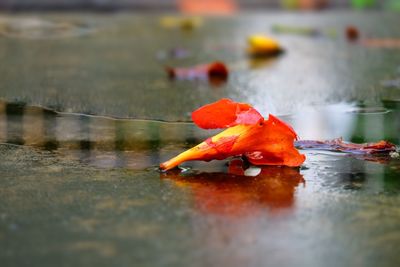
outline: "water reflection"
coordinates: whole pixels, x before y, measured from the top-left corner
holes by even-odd
[[[46,108],[26,105],[25,103],[9,103],[0,101],[0,143],[31,146],[41,149],[66,153],[70,156],[75,158],[81,162],[88,163],[101,167],[132,167],[136,169],[143,169],[154,165],[158,165],[160,161],[160,148],[163,147],[165,152],[168,148],[173,143],[175,152],[183,147],[194,144],[208,137],[209,132],[196,129],[191,123],[168,123],[159,121],[118,119],[80,114],[59,113]]]
[[[80,161],[101,167],[128,167],[136,169],[143,169],[154,166],[167,159],[215,134],[219,130],[213,131],[206,131],[198,128],[191,123],[181,122],[168,122],[149,120],[127,119],[119,119],[81,114],[61,113],[42,107],[30,106],[22,102],[10,103],[0,101],[0,143],[6,143],[30,146],[50,151],[66,153]],[[343,137],[343,140],[362,143],[367,142],[372,142],[384,139],[396,144],[400,143],[398,134],[400,127],[398,105],[385,102],[383,107],[370,108],[366,107],[362,109],[373,112],[354,112],[354,105],[342,104],[329,106],[322,108],[309,108],[294,116],[284,116],[284,120],[293,125],[301,139],[318,140],[323,140]],[[361,158],[386,163],[388,160],[374,157],[368,158]],[[190,162],[190,166],[201,166],[194,162]],[[376,110],[385,110],[385,112],[375,112]],[[203,164],[200,169],[206,170]]]
[[[239,217],[248,215],[254,216],[263,212],[275,213],[284,210],[290,210],[295,205],[295,192],[300,183],[304,183],[304,179],[297,168],[266,166],[259,168],[249,168],[239,159],[230,161],[228,169],[224,172],[198,173],[183,173],[179,170],[175,170],[160,174],[160,178],[173,180],[178,186],[190,188],[195,204],[195,208],[199,211],[206,214],[214,214],[226,216]]]
[[[22,135],[23,129],[22,130],[23,125],[22,121],[25,104],[23,103],[10,103],[5,106],[5,112],[7,120],[7,142],[10,143],[19,145],[23,145],[24,143],[24,139]]]
[[[277,61],[277,57],[250,57],[248,61],[248,65],[250,69],[261,69],[270,66]]]

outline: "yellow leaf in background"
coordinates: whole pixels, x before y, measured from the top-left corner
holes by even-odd
[[[279,53],[283,51],[279,44],[276,40],[271,38],[264,35],[253,35],[248,38],[248,53],[253,56],[257,56],[274,55]]]

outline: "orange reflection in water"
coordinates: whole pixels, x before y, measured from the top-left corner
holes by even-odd
[[[175,181],[179,186],[191,188],[193,195],[196,209],[203,213],[230,216],[238,216],[253,215],[262,212],[268,211],[274,213],[292,208],[295,202],[295,193],[297,186],[301,183],[305,184],[303,177],[300,173],[298,168],[281,167],[273,166],[264,166],[259,169],[250,169],[258,174],[254,176],[245,176],[245,168],[242,160],[233,160],[230,163],[227,173],[223,172],[207,173],[183,174],[178,170],[174,170],[161,174],[161,178],[167,178]]]

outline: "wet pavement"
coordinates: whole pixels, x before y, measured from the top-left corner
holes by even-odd
[[[184,171],[158,172],[158,164],[206,138],[216,132],[197,129],[190,121],[190,111],[204,104],[225,97],[252,104],[266,116],[270,111],[290,123],[302,139],[330,139],[339,137],[352,142],[371,142],[383,139],[400,145],[400,89],[395,81],[400,79],[400,49],[369,48],[345,41],[342,30],[348,24],[356,24],[365,35],[376,37],[400,37],[399,18],[396,14],[327,13],[298,15],[282,13],[274,14],[204,19],[202,27],[188,31],[161,28],[158,16],[77,14],[36,16],[28,15],[2,16],[0,20],[0,98],[0,260],[2,266],[244,266],[399,266],[398,247],[400,243],[400,160],[389,156],[363,158],[342,153],[306,151],[307,160],[301,168],[268,167],[243,169],[230,161],[192,162],[183,164]],[[170,81],[164,72],[164,65],[189,66],[216,60],[225,60],[231,72],[227,83],[216,86],[205,81]],[[256,60],[247,58],[244,52],[246,36],[261,32],[270,33],[282,43],[287,52],[277,58]],[[316,27],[331,33],[324,36],[306,36],[271,32],[274,24]],[[190,51],[185,58],[158,58],[159,52],[180,46]]]

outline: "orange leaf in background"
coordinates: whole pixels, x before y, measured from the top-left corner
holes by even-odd
[[[368,38],[370,39],[365,39],[361,40],[361,44],[364,46],[374,48],[379,48],[396,49],[400,49],[400,38],[385,38],[387,39],[381,38]]]
[[[187,14],[198,14],[207,15],[211,14],[216,15],[231,15],[237,11],[237,6],[235,0],[200,0],[202,1],[196,0],[178,0],[178,5],[181,12]]]
[[[298,138],[293,129],[285,123],[272,115],[266,120],[261,117],[256,122],[255,118],[261,116],[249,105],[235,102],[225,99],[223,99],[217,102],[199,109],[195,113],[195,122],[205,128],[217,128],[226,127],[230,125],[235,125],[229,128],[194,147],[159,165],[162,170],[168,170],[173,168],[186,161],[197,160],[209,161],[215,159],[224,159],[231,156],[245,156],[252,164],[259,165],[274,165],[299,166],[305,161],[305,156],[299,153],[294,146],[294,141]],[[206,119],[212,120],[212,114],[218,119],[216,123],[207,123],[200,118],[203,113]],[[227,111],[223,111],[225,106]]]
[[[263,118],[261,114],[251,106],[245,103],[238,103],[233,101],[229,99],[222,99],[216,102],[206,105],[196,110],[192,113],[192,119],[195,124],[199,127],[205,129],[210,129],[225,128],[234,126],[240,124],[254,124],[258,122],[262,118]]]

